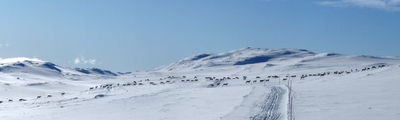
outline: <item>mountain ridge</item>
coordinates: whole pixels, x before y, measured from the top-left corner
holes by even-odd
[[[362,55],[360,56],[340,54],[331,52],[327,53],[318,53],[303,49],[282,48],[278,49],[256,48],[247,47],[217,54],[213,53],[201,53],[190,56],[180,60],[154,69],[153,72],[168,72],[191,71],[224,67],[230,67],[247,65],[252,66],[262,66],[261,69],[266,69],[277,66],[283,62],[290,62],[290,64],[284,64],[290,66],[290,68],[299,67],[310,62],[321,61],[329,59],[335,59],[339,61],[342,59],[354,59],[354,61],[374,61],[371,59],[394,60],[398,60],[400,57],[382,57]],[[124,73],[96,68],[72,68],[60,66],[51,62],[40,60],[36,58],[25,58],[21,57],[19,58],[14,58],[0,59],[0,73],[12,73],[19,72],[23,73],[40,74],[61,77],[71,75],[75,76],[78,75],[83,76],[88,75],[99,76],[111,76],[130,75],[134,73],[130,72]]]

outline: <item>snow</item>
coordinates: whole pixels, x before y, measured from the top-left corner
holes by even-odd
[[[36,59],[21,58],[1,59],[0,86],[0,119],[15,120],[27,119],[38,120],[65,120],[74,119],[78,120],[95,119],[125,119],[148,120],[218,120],[240,120],[247,119],[288,120],[292,118],[298,120],[310,120],[349,119],[353,120],[400,119],[400,94],[398,94],[400,82],[400,57],[381,57],[345,55],[334,53],[314,53],[306,50],[292,49],[274,49],[245,48],[218,54],[198,54],[152,71],[139,71],[126,74],[100,74],[90,69],[77,69],[91,71],[85,74],[74,69],[48,64],[60,70],[58,71],[52,67],[42,67],[48,62]],[[323,76],[309,76],[300,80],[301,75],[310,74],[327,73],[331,74]],[[209,80],[205,77],[214,77],[218,79],[230,77],[232,79],[216,80]],[[112,84],[113,88],[99,88],[108,84]],[[297,75],[285,81],[282,79],[292,75]],[[247,60],[248,64],[234,65]],[[137,85],[121,86],[127,83],[134,84],[136,81]],[[272,75],[276,75],[281,78],[267,78]],[[289,104],[289,96],[293,97],[292,104]],[[291,93],[287,85],[292,82]],[[335,71],[343,71],[343,74],[334,74]],[[260,84],[260,80],[270,80]],[[106,70],[94,69],[98,71],[108,72]],[[371,68],[370,70],[361,71],[365,68]],[[243,76],[247,76],[247,80],[243,80]],[[25,66],[12,65],[17,63]],[[19,101],[19,99],[26,99],[26,101]],[[373,65],[378,68],[371,69]],[[229,84],[223,86],[224,82]],[[246,83],[249,79],[251,83]],[[215,87],[210,87],[211,83]],[[65,96],[60,94],[65,92]]]

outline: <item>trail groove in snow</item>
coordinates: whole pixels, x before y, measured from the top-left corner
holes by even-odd
[[[280,106],[279,106],[282,101],[282,97],[283,98],[286,91],[287,90],[282,87],[278,86],[274,86],[271,88],[271,92],[268,97],[263,103],[265,103],[261,105],[262,111],[258,114],[250,119],[253,120],[277,120],[282,117],[281,116],[282,113],[279,110]]]

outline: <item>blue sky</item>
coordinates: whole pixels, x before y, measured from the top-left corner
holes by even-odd
[[[219,53],[246,47],[271,48],[292,48],[305,49],[316,52],[333,52],[345,54],[383,56],[400,56],[400,0],[125,0],[117,0],[113,1],[105,0],[75,0],[61,1],[51,0],[37,1],[27,0],[22,1],[14,0],[0,2],[0,58],[25,57],[36,58],[53,62],[62,66],[88,68],[93,67],[123,72],[141,70],[151,70],[157,67],[168,64],[198,53]]]

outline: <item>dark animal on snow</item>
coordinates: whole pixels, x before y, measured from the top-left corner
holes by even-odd
[[[223,83],[222,87],[223,86],[227,86],[229,84],[227,83]]]
[[[245,84],[252,82],[250,80],[245,82],[247,83]]]
[[[52,95],[47,95],[47,97],[52,97]]]
[[[25,99],[19,99],[19,101],[28,101]]]
[[[41,96],[37,96],[37,99],[41,98]]]
[[[153,82],[148,83],[150,84],[153,85],[157,85]]]

